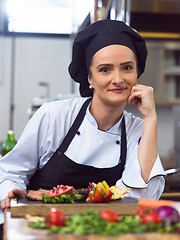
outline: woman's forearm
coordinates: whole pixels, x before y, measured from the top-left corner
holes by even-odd
[[[144,118],[144,124],[142,137],[139,145],[138,152],[138,158],[140,165],[141,169],[141,173],[143,180],[147,183],[151,170],[157,157],[158,152],[157,141],[157,115],[155,114],[152,116]]]

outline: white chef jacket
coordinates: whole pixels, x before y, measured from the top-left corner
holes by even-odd
[[[10,191],[15,188],[26,189],[29,180],[36,170],[43,167],[48,161],[60,145],[75,119],[82,105],[87,98],[75,98],[71,99],[49,102],[44,104],[40,107],[29,121],[16,145],[13,150],[0,159],[0,201],[5,198]],[[65,153],[68,157],[77,163],[102,168],[112,167],[117,165],[120,158],[121,130],[121,125],[122,117],[113,127],[106,131],[99,130],[97,123],[91,114],[88,107],[83,121],[79,129],[80,134],[76,134]],[[127,149],[127,154],[125,168],[122,175],[122,178],[117,181],[116,185],[123,189],[130,186],[131,190],[125,195],[137,198],[144,198],[159,199],[164,189],[165,182],[163,175],[165,175],[159,156],[157,158],[152,169],[147,183],[145,183],[141,176],[141,171],[137,155],[138,145],[143,129],[143,120],[134,116],[130,113],[124,111],[126,127]],[[0,218],[0,223],[3,223],[3,215],[1,209]],[[120,144],[116,144],[118,139]]]

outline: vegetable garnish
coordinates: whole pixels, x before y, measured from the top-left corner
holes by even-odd
[[[86,213],[77,213],[71,217],[67,217],[65,223],[64,221],[65,226],[59,226],[51,225],[47,223],[46,227],[50,233],[55,233],[64,234],[69,233],[79,235],[85,235],[94,234],[106,236],[118,236],[129,233],[137,233],[156,232],[160,233],[179,232],[180,226],[180,221],[173,225],[165,226],[164,227],[163,222],[158,223],[157,219],[155,219],[155,222],[151,221],[147,221],[146,223],[143,223],[143,219],[137,215],[126,216],[118,217],[115,212],[107,210],[103,210],[100,212],[96,211],[89,207],[88,207]],[[42,225],[38,220],[37,225],[35,224],[28,226],[35,228],[45,228],[40,226]],[[147,215],[151,214],[150,219],[152,219],[152,214],[157,217],[156,213],[152,211],[144,215],[147,219]]]
[[[90,201],[98,203],[101,202],[110,202],[108,201],[113,200],[122,199],[123,198],[125,194],[129,192],[130,188],[121,189],[117,186],[111,186],[110,188],[106,181],[102,181],[97,184],[93,182],[89,183],[88,190],[89,188],[89,197],[85,200],[87,201],[92,200]]]
[[[102,202],[109,202],[111,199],[112,193],[110,189],[109,190],[109,186],[106,181],[102,181],[104,182],[100,182],[92,188],[92,183],[91,186],[92,190],[90,191],[88,197],[89,195],[89,199],[93,202],[99,203]]]
[[[62,203],[75,203],[77,201],[82,200],[84,199],[84,195],[82,194],[62,194],[58,196],[50,197],[49,198],[47,194],[42,194],[43,202],[46,203],[55,203],[53,204]]]
[[[154,224],[158,224],[162,222],[162,220],[160,216],[156,213],[155,212],[151,212],[146,214],[142,217],[142,224],[153,223]]]
[[[34,222],[30,222],[29,226],[30,228],[39,229],[45,229],[46,227],[46,223],[40,220],[38,220]]]
[[[106,221],[111,222],[119,222],[119,216],[113,211],[108,209],[106,210],[101,210],[100,215],[101,218]]]
[[[180,221],[180,216],[177,210],[174,208],[170,206],[162,206],[158,208],[153,211],[155,213],[159,215],[163,222],[164,226],[174,225],[175,224]]]
[[[143,207],[139,207],[136,213],[136,215],[137,215],[141,218],[145,217],[143,216],[152,211],[151,209]]]
[[[154,209],[159,207],[162,206],[170,206],[174,204],[175,203],[176,203],[175,201],[167,200],[161,200],[145,199],[139,199],[138,203],[140,207],[141,206],[142,207]]]
[[[49,218],[48,223],[50,227],[54,225],[57,226],[65,226],[66,221],[66,217],[65,217],[64,213],[63,213],[60,211],[54,208],[53,208],[49,211],[48,216]]]

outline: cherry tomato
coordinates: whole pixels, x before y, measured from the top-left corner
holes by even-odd
[[[103,190],[100,188],[99,188],[95,191],[94,195],[91,191],[89,194],[89,197],[92,202],[98,202],[96,203],[100,202],[103,202],[104,197],[103,196],[101,191]]]
[[[103,200],[103,202],[109,202],[111,199],[112,193],[110,189],[108,189],[106,193],[106,196]]]
[[[149,222],[156,224],[158,224],[162,222],[162,220],[158,214],[154,212],[149,212],[151,213],[147,213],[147,214],[143,216],[142,220],[142,224],[147,224]]]
[[[119,221],[119,217],[118,216],[114,211],[110,210],[102,210],[100,213],[100,217],[104,220],[110,222],[118,222]]]
[[[145,207],[139,207],[136,213],[136,215],[137,215],[141,218],[145,217],[143,216],[150,212],[150,209],[149,209]]]
[[[54,208],[52,208],[49,212],[48,214],[49,218],[49,226],[55,225],[58,226],[65,226],[65,223],[66,219],[64,214],[60,211]]]

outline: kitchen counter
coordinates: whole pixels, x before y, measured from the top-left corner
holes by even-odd
[[[177,172],[173,174],[167,175],[165,178],[165,188],[164,192],[167,193],[175,192],[180,193],[180,171],[178,172]]]
[[[11,213],[10,210],[5,210],[5,214],[4,235],[4,240],[26,240],[24,239],[31,240],[170,240],[168,239],[175,240],[179,240],[180,238],[180,234],[165,234],[167,233],[161,234],[157,233],[135,234],[127,234],[122,236],[116,237],[106,237],[94,235],[83,235],[79,236],[68,234],[64,235],[56,234],[50,234],[45,230],[40,230],[32,229],[28,227],[28,222],[25,218],[21,217],[11,217]]]
[[[166,192],[162,194],[160,199],[169,200],[176,201],[180,201],[180,192]]]
[[[42,240],[100,240],[170,240],[180,240],[180,233],[154,233],[132,234],[125,234],[116,238],[111,236],[107,237],[95,235],[79,235],[67,234],[63,235],[59,234],[52,234],[48,233],[48,230],[43,230],[33,229],[28,226],[29,222],[26,218],[26,214],[29,214],[33,216],[42,216],[47,217],[49,210],[53,207],[61,211],[67,216],[73,215],[77,212],[87,212],[87,207],[91,207],[93,209],[97,211],[104,209],[110,209],[115,211],[119,216],[126,215],[131,215],[136,214],[137,210],[139,207],[138,200],[133,198],[125,197],[123,199],[114,201],[106,203],[87,203],[65,204],[46,204],[39,201],[32,201],[25,199],[20,199],[18,202],[15,198],[11,200],[11,209],[5,209],[4,234],[4,240]]]

